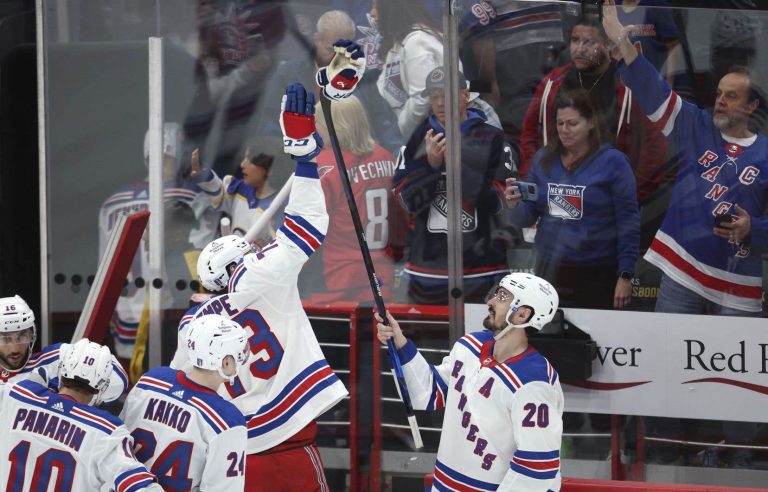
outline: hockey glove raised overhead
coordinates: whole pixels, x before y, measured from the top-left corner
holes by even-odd
[[[308,93],[300,83],[292,83],[286,89],[286,93],[282,98],[280,120],[280,124],[283,135],[284,147],[284,152],[299,160],[310,160],[319,154],[323,146],[323,141],[316,130],[314,113],[315,109],[315,98],[313,93]]]
[[[320,69],[317,73],[317,83],[322,89],[325,96],[333,101],[343,99],[351,95],[357,85],[362,78],[366,67],[365,54],[361,46],[354,42],[344,39],[339,39],[333,46],[335,53],[328,66]]]

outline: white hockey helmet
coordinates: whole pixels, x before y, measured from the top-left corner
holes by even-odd
[[[112,371],[112,364],[113,358],[109,348],[84,338],[73,344],[63,344],[60,350],[61,367],[59,374],[59,384],[61,388],[61,377],[85,383],[96,392],[89,404],[96,405],[102,402],[104,393],[108,387]]]
[[[554,318],[559,302],[559,297],[554,287],[544,279],[528,273],[510,273],[501,279],[499,286],[510,292],[514,297],[505,318],[510,327],[519,328],[532,327],[539,331]],[[533,311],[533,315],[527,323],[520,325],[512,325],[511,316],[522,306],[529,306]],[[497,338],[502,337],[504,332],[499,334]]]
[[[204,288],[212,292],[226,290],[230,277],[227,267],[233,263],[237,263],[244,255],[252,251],[251,245],[242,238],[236,235],[228,235],[214,240],[204,247],[199,256],[197,264],[197,273]]]
[[[29,343],[29,351],[27,355],[27,361],[31,354],[36,338],[36,334],[35,317],[33,312],[24,300],[20,296],[16,295],[11,297],[0,298],[0,335],[24,330],[31,329],[31,335]],[[27,364],[25,359],[24,365]]]
[[[11,297],[0,298],[0,332],[5,333],[23,330],[31,328],[35,331],[35,317],[33,312],[24,300],[20,296],[16,295]]]
[[[172,156],[176,160],[180,159],[182,155],[184,142],[184,135],[182,125],[176,122],[166,122],[163,126],[163,139],[162,146],[164,155]],[[149,156],[149,130],[145,133],[143,151],[145,162],[148,162]]]
[[[188,359],[193,366],[207,370],[216,370],[224,379],[231,380],[235,375],[228,376],[222,372],[222,363],[227,356],[232,356],[238,366],[247,363],[249,352],[249,345],[247,332],[239,323],[221,315],[211,314],[201,316],[190,321],[185,336]]]

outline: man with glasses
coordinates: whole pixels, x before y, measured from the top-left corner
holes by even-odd
[[[33,355],[32,350],[36,340],[36,331],[34,314],[25,301],[19,295],[11,297],[0,298],[0,386],[25,379],[32,379],[54,390],[58,390],[61,361],[71,350],[72,344],[58,343],[46,347]],[[112,376],[102,399],[106,402],[112,401],[121,396],[128,386],[128,378],[116,358],[112,355]]]
[[[554,287],[545,280],[527,273],[513,273],[505,276],[487,297],[488,315],[482,323],[486,331],[470,333],[461,338],[439,365],[431,366],[418,351],[414,343],[405,338],[396,320],[388,313],[388,326],[377,316],[378,339],[384,344],[391,338],[398,350],[414,408],[429,410],[446,408],[434,474],[433,490],[456,489],[520,491],[560,491],[559,454],[562,432],[563,395],[557,373],[547,360],[528,343],[529,334],[536,332],[553,319],[558,306],[558,296]]]
[[[436,67],[427,77],[422,95],[431,101],[432,115],[418,126],[401,152],[393,182],[394,191],[407,212],[416,216],[405,271],[407,277],[409,302],[425,304],[440,304],[448,301],[447,234],[448,230],[445,157],[446,151],[445,72],[443,67]],[[515,154],[502,131],[489,124],[484,113],[469,106],[470,92],[465,76],[459,71],[459,85],[460,89],[458,109],[461,138],[462,222],[464,252],[464,294],[466,302],[482,302],[484,295],[507,271],[507,249],[512,241],[509,233],[503,226],[503,181],[515,171]]]

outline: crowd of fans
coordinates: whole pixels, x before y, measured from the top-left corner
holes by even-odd
[[[617,25],[633,29],[606,29],[599,2],[569,1],[462,0],[458,2],[460,63],[458,105],[461,157],[461,226],[463,242],[463,300],[477,303],[508,272],[532,272],[554,284],[563,307],[765,317],[763,251],[768,236],[764,100],[755,64],[760,23],[745,9],[756,8],[747,0],[721,6],[710,26],[701,26],[709,41],[708,68],[694,69],[685,12],[663,0],[617,0]],[[218,218],[229,217],[232,233],[243,236],[269,208],[283,209],[277,195],[287,179],[278,118],[280,94],[291,81],[315,88],[315,73],[334,56],[329,46],[340,37],[355,40],[366,49],[367,73],[352,97],[333,103],[333,121],[386,302],[442,305],[448,301],[448,230],[446,109],[442,0],[339,0],[311,2],[311,10],[287,3],[244,0],[198,1],[196,33],[168,35],[196,59],[196,99],[183,121],[166,123],[163,142],[167,209],[166,255],[184,258],[166,262],[168,278],[190,278],[201,246],[219,234]],[[305,303],[371,302],[364,268],[319,103],[317,129],[327,146],[317,157],[330,223],[324,244],[303,269],[299,287]],[[144,242],[116,311],[113,330],[118,356],[128,357],[146,305],[148,251]],[[103,203],[99,223],[105,241],[117,214],[148,208],[147,181],[118,190]],[[279,210],[256,234],[259,247],[271,240],[283,218]],[[748,442],[756,431],[737,424],[724,431],[730,442]],[[167,306],[184,307],[183,300],[173,298]]]
[[[460,47],[460,99],[464,300],[474,303],[506,271],[535,271],[554,283],[565,307],[654,310],[639,292],[669,292],[678,284],[706,300],[702,312],[754,315],[763,309],[759,302],[732,302],[732,289],[753,289],[760,298],[761,283],[712,289],[704,280],[702,289],[655,261],[659,248],[653,246],[670,200],[676,205],[674,184],[683,177],[688,143],[667,137],[669,131],[626,83],[616,42],[604,30],[599,2],[531,2],[466,0],[458,5]],[[351,103],[339,106],[340,138],[370,246],[382,276],[387,300],[438,305],[447,302],[447,210],[444,115],[442,4],[429,0],[348,1],[316,6],[315,15],[283,6],[269,29],[259,20],[269,13],[249,2],[230,1],[206,2],[198,14],[200,75],[215,109],[201,134],[200,111],[193,111],[183,125],[187,147],[198,147],[190,173],[178,173],[186,187],[209,196],[195,201],[195,216],[203,216],[202,203],[231,218],[240,236],[272,202],[283,182],[267,177],[283,160],[271,142],[280,137],[274,107],[277,91],[294,79],[312,87],[316,69],[331,60],[330,44],[337,38],[356,39],[366,50],[368,72]],[[684,16],[661,0],[625,0],[617,5],[618,21],[631,26],[629,40],[681,100],[720,111],[719,79],[735,69],[725,61],[737,63],[750,82],[750,93],[759,98],[759,83],[748,71],[755,57],[755,37],[760,28],[744,10],[720,11],[711,27],[711,71],[696,73],[692,66]],[[355,293],[366,284],[352,266],[357,260],[344,200],[328,196],[328,207],[338,215],[328,237],[341,237],[307,267],[303,279],[303,296],[321,302],[363,299]],[[712,238],[731,245],[721,268],[727,273],[761,275],[762,196],[743,214],[752,220],[746,230],[737,220],[738,241],[711,231]],[[735,219],[746,200],[739,189],[718,190],[711,216],[727,212]],[[504,185],[511,178],[539,186],[535,200],[504,200]],[[736,116],[743,115],[751,134],[760,134],[762,107],[756,102],[754,108],[725,108]],[[328,150],[322,179],[327,193],[340,189],[332,155]],[[273,233],[279,214],[261,232],[261,243]],[[737,47],[723,31],[745,38]],[[701,198],[689,198],[690,207],[702,209]],[[232,99],[243,96],[247,101],[234,108]],[[742,149],[748,144],[725,139]]]

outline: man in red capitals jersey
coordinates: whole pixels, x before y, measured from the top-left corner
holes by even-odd
[[[390,214],[399,212],[398,207],[391,207],[391,183],[396,164],[395,158],[372,138],[365,109],[355,95],[335,102],[332,107],[334,125],[367,242],[385,300],[390,297],[393,278],[393,263],[387,249],[392,222]],[[311,300],[315,302],[370,301],[369,282],[362,256],[356,240],[356,234],[333,151],[327,148],[318,155],[318,169],[330,220],[327,237],[323,244],[322,253],[323,270],[327,292],[314,294]],[[328,133],[319,103],[316,108],[318,116],[318,131],[324,140],[328,140]]]
[[[317,418],[349,394],[325,359],[302,305],[297,285],[299,272],[311,254],[320,247],[328,227],[328,217],[315,159],[324,144],[316,130],[314,119],[314,94],[308,92],[299,84],[290,84],[282,100],[280,121],[284,136],[284,150],[297,161],[294,180],[285,213],[285,220],[274,240],[253,253],[249,244],[237,236],[227,236],[214,241],[203,249],[198,262],[198,273],[204,288],[221,294],[190,310],[180,322],[179,341],[183,338],[191,320],[206,314],[219,314],[239,322],[249,334],[250,353],[246,364],[220,394],[231,399],[246,417],[248,432],[246,467],[246,491],[325,491],[328,487],[315,441]],[[335,70],[329,65],[326,78],[334,86],[330,93],[343,99],[342,91],[352,92],[363,70]],[[358,44],[347,43],[336,48],[337,55],[346,58],[348,65],[354,65],[365,58]],[[189,365],[185,347],[181,342],[170,367],[183,369]],[[337,86],[339,76],[347,78]]]
[[[434,474],[433,490],[495,490],[511,492],[556,492],[560,490],[561,477],[559,469],[564,399],[557,373],[548,361],[528,343],[529,334],[537,331],[553,319],[559,301],[556,289],[544,279],[525,273],[513,273],[504,277],[487,297],[488,315],[482,323],[486,331],[471,333],[460,338],[440,365],[430,366],[413,343],[405,338],[396,321],[388,312],[389,324],[385,326],[377,314],[378,339],[383,343],[392,338],[398,350],[414,408],[430,410],[445,408],[442,430]]]

